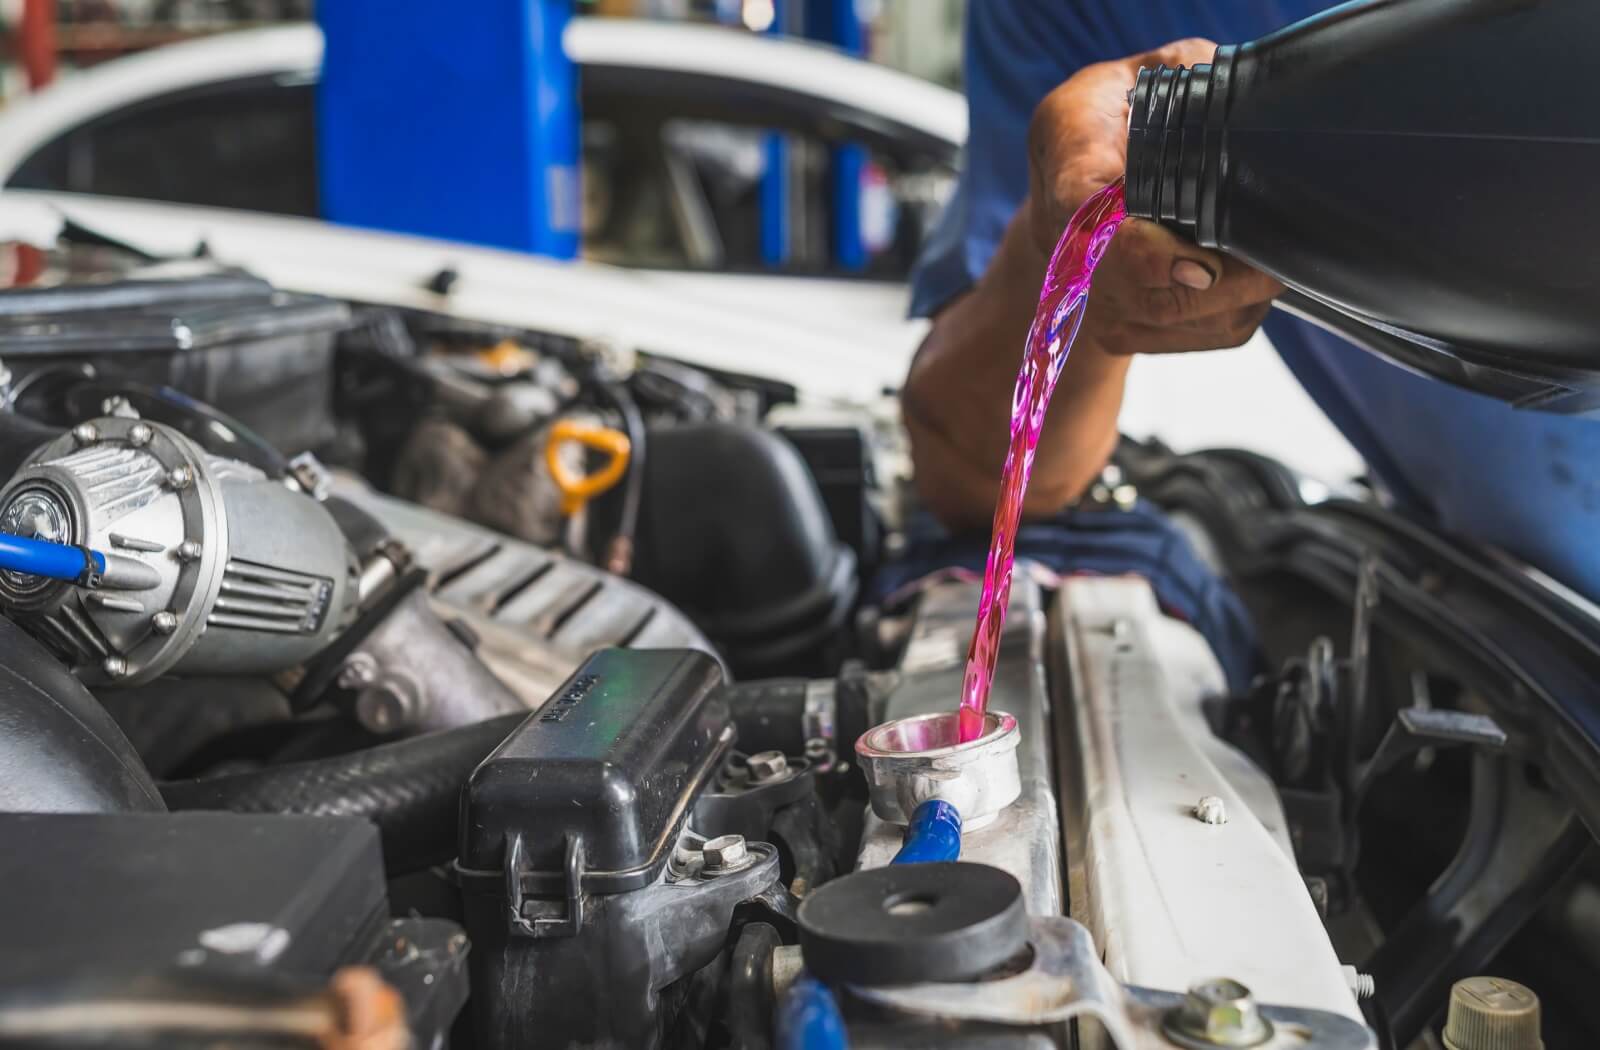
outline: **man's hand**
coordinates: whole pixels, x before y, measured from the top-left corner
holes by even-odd
[[[1193,245],[1154,223],[1129,219],[1118,232],[1096,272],[1081,337],[1107,352],[1118,354],[1201,350],[1239,346],[1255,332],[1282,286],[1273,279],[1238,262]],[[1142,55],[1086,67],[1047,96],[1036,109],[1029,128],[1030,186],[1028,225],[1034,247],[1047,260],[1072,214],[1086,198],[1124,173],[1129,97],[1140,67],[1159,65],[1191,65],[1210,61],[1217,45],[1201,39],[1178,41]]]

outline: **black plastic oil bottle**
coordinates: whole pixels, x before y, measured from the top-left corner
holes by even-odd
[[[1252,42],[1218,48],[1212,64],[1141,71],[1129,124],[1126,193],[1128,214],[1156,221],[1272,273],[1292,289],[1282,304],[1416,369],[1505,398],[1567,412],[1600,405],[1600,83],[1594,67],[1600,48],[1600,0],[1367,0],[1345,4]]]

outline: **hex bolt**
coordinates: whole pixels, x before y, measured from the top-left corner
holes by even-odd
[[[189,539],[181,542],[176,549],[176,554],[181,561],[190,562],[200,559],[203,549],[201,543],[196,540]]]
[[[157,634],[170,635],[174,633],[178,625],[178,616],[170,610],[160,610],[152,616],[152,628]]]
[[[194,482],[194,474],[192,468],[185,464],[181,464],[172,468],[167,474],[165,479],[167,486],[175,490],[182,490],[187,488]]]
[[[74,440],[78,445],[85,446],[94,444],[99,441],[100,435],[98,430],[93,423],[84,422],[73,427],[71,433]]]
[[[787,759],[781,750],[767,750],[748,756],[747,765],[751,782],[759,784],[775,781],[785,776],[789,771]]]
[[[153,439],[154,433],[151,427],[144,423],[136,423],[128,431],[128,442],[135,447],[142,447],[148,444]]]
[[[353,691],[372,684],[377,678],[378,666],[376,661],[370,654],[363,652],[352,653],[338,671],[337,682],[341,688]]]
[[[689,875],[697,863],[701,861],[702,855],[701,850],[690,841],[681,841],[675,848],[670,863],[670,869],[673,876],[682,877]]]
[[[1227,815],[1225,801],[1219,797],[1210,795],[1200,798],[1193,808],[1192,813],[1199,821],[1211,825],[1221,825],[1227,823]]]
[[[1262,1016],[1250,990],[1238,981],[1227,978],[1215,978],[1195,984],[1188,991],[1182,1004],[1169,1012],[1163,1021],[1164,1034],[1181,1045],[1199,1048],[1221,1047],[1230,1048],[1255,1047],[1268,1041],[1273,1035],[1272,1025]]]
[[[106,657],[102,664],[102,669],[107,676],[114,678],[120,678],[128,673],[128,661],[122,656],[113,654]]]
[[[706,841],[702,848],[704,863],[703,871],[709,875],[719,875],[737,871],[749,866],[754,861],[743,836],[734,834],[719,836]]]

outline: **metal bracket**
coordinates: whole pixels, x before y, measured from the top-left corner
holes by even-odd
[[[524,894],[522,880],[527,868],[522,836],[518,834],[511,837],[507,843],[505,869],[505,890],[510,928],[513,936],[536,938],[571,937],[579,933],[583,925],[585,897],[581,886],[584,870],[584,856],[581,836],[569,835],[566,840],[564,868],[566,890],[563,913],[562,902],[528,898]]]
[[[829,772],[838,761],[836,741],[837,703],[834,683],[823,680],[807,683],[802,716],[805,756],[819,772]]]
[[[1490,752],[1503,751],[1507,743],[1507,734],[1494,719],[1486,715],[1443,709],[1408,707],[1400,710],[1374,753],[1363,768],[1356,794],[1357,806],[1378,776],[1393,768],[1406,758],[1430,747],[1469,745]]]

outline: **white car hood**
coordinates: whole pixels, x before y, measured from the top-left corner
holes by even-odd
[[[321,221],[68,194],[8,190],[0,194],[0,238],[48,244],[63,217],[157,255],[186,257],[203,242],[217,260],[249,270],[281,288],[362,302],[423,309],[466,319],[528,328],[673,358],[708,368],[778,380],[795,386],[804,401],[867,404],[901,382],[926,323],[899,320],[905,291],[899,285],[854,287],[849,282],[632,271],[590,262],[565,262],[494,249],[334,225]],[[428,280],[447,267],[459,275],[447,296],[428,291]]]

